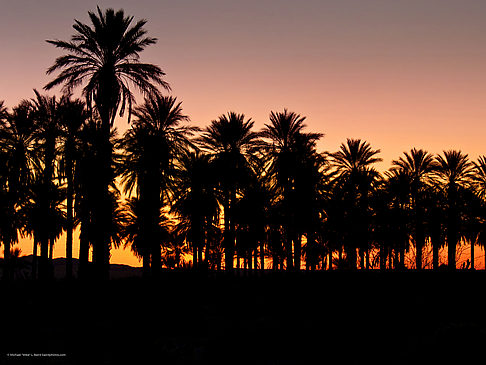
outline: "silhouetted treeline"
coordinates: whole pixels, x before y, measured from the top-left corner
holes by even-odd
[[[159,66],[139,62],[141,50],[157,41],[146,35],[145,20],[136,22],[122,11],[109,10],[89,13],[91,25],[75,21],[73,37],[68,41],[47,41],[65,52],[47,72],[58,74],[44,89],[62,86],[63,97],[52,97],[38,93],[9,110],[0,102],[0,237],[4,250],[4,277],[9,278],[19,252],[13,249],[20,236],[32,237],[34,258],[32,265],[33,277],[48,278],[52,276],[51,260],[54,244],[66,244],[66,277],[72,278],[73,232],[79,226],[79,275],[108,278],[110,250],[121,245],[129,248],[142,260],[144,276],[158,277],[161,267],[220,270],[272,268],[276,270],[390,269],[427,268],[425,248],[432,247],[432,268],[441,266],[439,250],[447,246],[448,269],[456,269],[456,248],[464,243],[471,246],[471,269],[474,265],[474,245],[484,246],[486,213],[486,156],[472,162],[462,151],[450,150],[437,155],[413,148],[397,158],[383,175],[375,169],[381,152],[362,139],[347,139],[336,152],[317,151],[316,143],[324,134],[307,131],[304,116],[288,110],[272,111],[264,127],[257,131],[251,118],[232,112],[222,114],[202,129],[193,126],[175,97],[162,95],[162,91],[170,89]],[[128,114],[129,130],[118,136],[114,123],[116,116]],[[135,105],[134,89],[146,96],[142,104]],[[82,99],[72,98],[72,91],[81,86]],[[66,242],[57,242],[64,231]],[[414,263],[406,262],[406,256],[415,258]]]

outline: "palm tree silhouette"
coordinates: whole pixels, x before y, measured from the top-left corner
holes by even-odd
[[[108,273],[109,256],[108,252],[109,238],[103,227],[109,223],[110,199],[109,186],[113,178],[111,167],[111,158],[113,147],[110,142],[110,129],[113,125],[117,112],[122,116],[128,108],[129,119],[135,99],[131,86],[135,87],[146,96],[158,93],[157,85],[169,90],[169,86],[163,79],[164,73],[158,66],[139,62],[140,53],[148,46],[155,43],[157,39],[146,36],[145,20],[140,20],[133,24],[133,17],[125,15],[123,10],[108,9],[104,12],[98,7],[96,12],[88,12],[91,25],[84,24],[76,20],[73,27],[76,32],[69,41],[49,40],[47,42],[66,51],[66,55],[58,57],[47,71],[48,75],[60,70],[60,73],[45,86],[46,91],[58,85],[63,85],[63,91],[70,94],[74,88],[84,84],[83,92],[89,112],[94,107],[101,120],[101,128],[103,137],[100,141],[100,155],[102,168],[98,177],[99,184],[97,194],[98,209],[94,213],[93,224],[97,225],[94,249],[98,259],[97,266],[99,275],[106,278]]]
[[[197,139],[202,149],[213,154],[213,163],[219,178],[222,195],[222,203],[224,215],[224,238],[225,260],[225,269],[229,271],[233,270],[233,262],[234,258],[236,233],[234,216],[233,211],[236,204],[238,186],[240,181],[245,179],[250,168],[250,161],[254,158],[256,150],[258,146],[258,134],[251,130],[254,124],[251,119],[245,120],[244,114],[238,114],[230,111],[227,115],[221,115],[217,120],[213,120],[210,125],[203,131],[201,136]]]
[[[102,159],[99,158],[100,150],[100,145],[99,141],[104,138],[99,119],[93,118],[88,118],[79,131],[79,149],[77,150],[76,165],[74,172],[75,211],[76,221],[80,223],[79,272],[79,277],[86,277],[88,266],[90,247],[93,247],[93,257],[94,264],[99,263],[99,250],[95,250],[95,246],[96,238],[101,235],[97,232],[101,227],[108,240],[106,249],[109,249],[111,240],[107,229],[112,223],[112,212],[118,208],[113,206],[114,202],[113,201],[113,191],[118,190],[113,179],[110,185],[109,196],[109,207],[106,226],[100,227],[96,222],[97,215],[96,213],[99,209],[98,201],[99,193],[99,183],[97,179],[104,167]],[[116,129],[111,131],[110,140],[110,144],[114,145],[117,143],[116,134]],[[113,171],[117,170],[117,161],[115,161],[116,155],[112,155],[110,170]],[[99,271],[93,273],[99,276]]]
[[[439,251],[445,244],[445,237],[446,205],[447,198],[445,193],[437,181],[433,181],[433,185],[427,188],[424,192],[424,205],[426,208],[425,213],[426,211],[425,221],[428,228],[428,232],[433,252],[433,269],[436,270],[439,268]]]
[[[305,255],[306,259],[306,267],[313,269],[317,267],[319,255],[318,253],[317,238],[320,225],[320,220],[325,214],[324,210],[325,200],[329,199],[331,186],[330,183],[333,174],[330,170],[330,166],[325,155],[317,153],[314,139],[308,139],[306,134],[301,134],[295,146],[296,162],[294,184],[294,188],[291,193],[292,201],[292,205],[298,213],[295,218],[297,237],[296,244],[294,250],[294,264],[296,269],[299,269],[301,265],[301,259],[300,255],[301,247],[301,238],[304,233],[306,236]]]
[[[61,158],[62,176],[66,181],[66,278],[71,279],[73,274],[72,267],[73,231],[75,227],[74,206],[74,180],[76,164],[79,156],[80,142],[80,132],[87,118],[84,102],[78,99],[73,100],[68,96],[62,98],[59,102],[59,113],[60,131],[62,143],[61,150]]]
[[[124,152],[120,169],[122,181],[125,185],[125,192],[130,195],[136,186],[137,195],[139,203],[142,207],[137,211],[142,215],[139,247],[142,251],[144,273],[147,277],[150,264],[150,257],[152,257],[152,272],[155,277],[159,275],[161,258],[160,243],[156,238],[158,230],[160,211],[163,207],[164,201],[168,201],[171,182],[174,178],[175,162],[178,156],[189,142],[188,137],[192,132],[193,128],[179,125],[189,120],[182,112],[181,103],[177,103],[176,98],[156,95],[146,99],[143,105],[135,109],[134,114],[136,118],[131,129],[127,131],[120,145]]]
[[[125,247],[129,247],[138,259],[147,260],[144,256],[147,252],[147,234],[143,231],[146,229],[146,225],[144,221],[145,213],[145,204],[137,197],[132,197],[127,201],[125,208],[125,220],[122,234]],[[168,242],[172,224],[160,210],[157,219],[157,225],[149,238],[154,241],[149,241],[151,246],[159,245],[158,246],[160,250],[162,242]],[[144,275],[146,278],[149,274],[149,267],[144,267]],[[157,263],[152,261],[152,266],[157,266]]]
[[[179,236],[184,236],[186,241],[192,246],[193,258],[193,267],[196,268],[202,263],[202,252],[206,242],[205,259],[207,261],[210,249],[209,230],[212,225],[217,223],[220,211],[216,193],[216,183],[217,183],[211,162],[211,156],[200,151],[187,151],[180,156],[179,163],[179,169],[177,173],[176,188],[174,192],[175,199],[170,211],[176,214],[180,222],[178,225]]]
[[[486,202],[486,156],[479,156],[479,157],[477,162],[473,162],[474,168],[474,172],[472,178],[474,186],[474,190],[476,193],[479,200],[477,209],[480,210],[478,218],[479,222],[476,224],[478,225],[477,232],[476,243],[480,244],[482,247],[486,247],[486,222],[484,219],[486,215],[484,211]],[[474,269],[474,242],[471,242],[471,268]],[[486,254],[485,256],[485,269],[486,267]]]
[[[413,148],[409,153],[404,151],[404,156],[397,160],[391,161],[394,167],[402,171],[410,176],[410,192],[411,204],[414,214],[414,239],[416,247],[416,267],[418,270],[422,269],[422,252],[425,245],[426,234],[424,222],[425,216],[425,209],[423,201],[424,199],[423,195],[428,186],[428,180],[430,180],[431,176],[437,168],[437,164],[431,154],[423,150]]]
[[[271,203],[271,198],[269,188],[268,179],[262,174],[263,170],[262,164],[254,166],[254,171],[248,171],[248,179],[242,187],[241,193],[241,197],[234,207],[234,217],[237,227],[238,245],[239,257],[243,257],[244,267],[248,269],[258,268],[258,260],[260,257],[260,268],[264,269],[264,256],[266,236],[266,230],[268,225],[269,207]],[[258,255],[258,248],[260,248],[260,255]]]
[[[6,278],[11,277],[8,268],[9,257],[11,250],[11,245],[18,241],[18,231],[22,225],[21,215],[18,211],[20,206],[26,201],[27,195],[28,187],[33,177],[33,166],[38,165],[38,160],[35,145],[35,138],[36,126],[33,116],[33,109],[30,101],[24,100],[17,106],[13,108],[12,113],[7,113],[6,108],[0,108],[2,115],[0,129],[0,135],[2,159],[1,171],[2,191],[2,215],[0,231],[1,239],[4,246],[4,256],[7,269],[5,273]]]
[[[348,261],[351,268],[356,268],[356,248],[360,248],[363,253],[369,249],[369,221],[370,219],[368,210],[370,189],[373,183],[380,175],[370,166],[375,163],[381,161],[381,158],[375,157],[381,150],[373,150],[368,142],[357,139],[347,139],[346,144],[341,144],[339,151],[330,154],[338,175],[338,183],[342,191],[343,203],[345,204],[347,211],[344,216],[347,221],[348,232],[344,235]]]
[[[439,155],[436,158],[438,165],[437,171],[438,175],[443,181],[447,204],[447,217],[446,225],[448,252],[448,266],[450,270],[455,270],[456,266],[456,246],[460,239],[460,227],[461,221],[459,208],[460,202],[460,189],[466,187],[470,182],[472,175],[473,164],[468,160],[468,155],[456,150],[450,150],[442,152],[444,156]]]
[[[409,250],[410,234],[410,200],[411,176],[406,170],[392,167],[390,170],[385,172],[387,179],[383,182],[380,190],[382,194],[378,193],[374,198],[376,214],[378,215],[377,224],[379,227],[380,241],[381,245],[380,250],[380,267],[384,268],[386,265],[387,252],[395,251],[395,269],[401,269],[405,267],[404,259],[405,252]]]
[[[295,217],[293,212],[291,192],[295,185],[296,172],[296,168],[298,164],[298,152],[302,145],[312,145],[323,135],[319,133],[307,133],[303,132],[306,126],[304,123],[305,118],[284,108],[284,112],[271,112],[270,117],[270,123],[266,124],[260,134],[266,141],[264,146],[269,162],[268,172],[273,176],[276,187],[279,191],[281,196],[283,225],[285,233],[285,248],[287,256],[287,270],[293,269],[292,241],[295,240],[296,252],[296,260],[300,263],[300,249],[295,224]]]
[[[60,129],[58,103],[55,97],[49,97],[41,94],[36,90],[34,90],[36,97],[31,101],[33,110],[32,115],[36,125],[35,139],[37,152],[39,155],[39,163],[35,168],[36,181],[34,181],[35,188],[31,190],[35,195],[35,204],[39,204],[40,214],[44,221],[39,225],[38,240],[41,248],[39,266],[39,278],[47,278],[49,275],[49,263],[48,261],[49,247],[53,245],[55,240],[58,236],[55,225],[60,222],[55,219],[50,219],[50,215],[57,211],[60,202],[58,198],[59,194],[58,186],[54,183],[57,157],[58,153],[57,146],[58,140],[60,136]]]

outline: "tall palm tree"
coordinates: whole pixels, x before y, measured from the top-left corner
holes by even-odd
[[[341,191],[343,202],[345,206],[344,218],[347,222],[348,229],[345,235],[345,245],[347,252],[348,261],[352,268],[356,268],[356,247],[360,248],[362,252],[367,251],[369,244],[369,223],[370,219],[369,210],[369,195],[372,184],[380,175],[370,166],[383,159],[376,157],[380,150],[373,150],[368,142],[357,139],[347,139],[346,143],[341,144],[339,151],[330,154],[337,173],[338,186]]]
[[[319,154],[316,150],[315,141],[309,141],[305,135],[301,135],[300,140],[296,145],[295,151],[297,164],[295,170],[294,188],[291,193],[292,205],[298,213],[295,218],[297,238],[294,247],[294,265],[297,270],[301,265],[301,245],[302,235],[306,234],[306,268],[315,269],[318,263],[318,253],[317,238],[319,229],[321,225],[321,220],[325,214],[324,210],[325,202],[330,196],[330,181],[333,175],[325,154]]]
[[[3,274],[4,278],[9,279],[13,274],[11,268],[11,244],[16,243],[18,239],[18,234],[19,222],[17,213],[15,207],[15,197],[10,188],[9,183],[9,172],[8,168],[9,162],[9,147],[5,139],[8,135],[7,133],[9,125],[8,119],[9,115],[7,109],[3,106],[3,101],[0,101],[0,150],[0,242],[4,247],[4,259]]]
[[[152,259],[152,272],[154,276],[158,276],[160,269],[161,254],[160,243],[155,237],[158,230],[160,211],[163,207],[163,203],[169,199],[169,191],[174,175],[176,160],[189,142],[188,138],[194,129],[180,124],[189,121],[188,117],[183,114],[181,104],[175,97],[155,95],[146,99],[144,104],[134,110],[134,114],[136,118],[131,129],[126,132],[120,146],[124,151],[120,171],[125,188],[125,192],[130,195],[136,185],[138,201],[144,207],[140,210],[143,225],[140,234],[143,253],[143,262],[144,272],[147,277],[150,264],[150,256]]]
[[[291,203],[291,191],[295,186],[296,180],[296,169],[298,165],[299,151],[306,144],[313,146],[317,140],[321,138],[323,134],[317,133],[305,133],[305,118],[294,112],[290,112],[286,109],[282,112],[271,112],[270,117],[270,123],[265,125],[260,134],[265,140],[264,148],[269,159],[269,173],[273,176],[275,185],[280,192],[284,220],[283,225],[285,233],[285,247],[287,255],[287,270],[293,269],[292,241],[296,241],[297,255],[297,262],[300,262],[300,251],[298,235],[295,229],[295,221],[294,210]]]
[[[103,137],[99,119],[95,118],[88,118],[84,123],[79,132],[79,147],[76,151],[76,167],[74,170],[74,191],[75,195],[74,204],[76,222],[80,223],[80,233],[79,238],[80,242],[79,251],[79,277],[86,277],[88,266],[90,247],[93,248],[93,259],[94,263],[99,262],[99,250],[95,250],[97,232],[101,227],[103,229],[108,238],[107,249],[109,249],[111,241],[107,228],[113,223],[112,214],[117,208],[112,205],[117,203],[117,198],[113,198],[113,191],[118,190],[114,181],[110,184],[109,199],[108,223],[102,227],[96,224],[96,213],[99,209],[98,199],[99,195],[98,177],[104,168],[99,157],[99,142]],[[116,155],[112,155],[111,166],[111,171],[116,171],[120,158]],[[114,146],[117,142],[117,138],[116,129],[113,129],[110,136],[110,143]]]
[[[213,120],[210,125],[203,132],[198,141],[202,149],[213,154],[213,162],[219,178],[222,195],[222,203],[224,215],[224,238],[225,260],[225,269],[229,271],[233,269],[233,262],[234,258],[236,233],[235,228],[235,221],[233,215],[233,210],[236,204],[238,187],[243,180],[247,178],[247,174],[250,169],[250,162],[254,158],[256,149],[258,146],[258,133],[251,131],[254,123],[251,119],[245,120],[244,114],[238,114],[230,111],[227,115],[221,115],[217,120]]]
[[[171,212],[176,214],[181,223],[178,226],[181,233],[183,232],[187,242],[192,246],[193,258],[193,267],[196,268],[202,264],[202,252],[206,245],[205,256],[206,263],[208,258],[210,241],[208,231],[213,224],[216,224],[219,218],[219,206],[216,194],[216,182],[210,155],[201,153],[198,149],[195,151],[186,151],[181,157],[179,161],[179,169],[177,173],[176,188],[174,192],[175,199],[171,209]]]
[[[56,173],[56,165],[58,154],[58,142],[60,135],[60,129],[58,103],[55,96],[51,97],[42,95],[36,90],[34,90],[36,97],[32,99],[33,117],[36,124],[36,130],[35,141],[40,163],[35,168],[35,173],[39,191],[38,191],[36,203],[39,205],[44,222],[40,225],[39,240],[41,250],[40,254],[39,271],[40,278],[46,278],[49,274],[49,266],[48,257],[49,245],[53,245],[56,235],[54,232],[54,220],[49,219],[49,212],[55,211],[59,200],[55,198],[58,193],[58,187],[55,183]]]
[[[271,204],[271,193],[269,190],[268,178],[263,173],[264,164],[255,166],[255,171],[249,174],[249,180],[242,188],[241,197],[235,206],[234,213],[234,217],[237,228],[237,236],[239,237],[237,249],[240,257],[243,257],[245,267],[250,269],[258,267],[258,259],[260,259],[260,268],[264,268],[264,252],[266,237],[266,232],[269,222],[269,208]],[[258,255],[258,247],[260,250],[260,255]]]
[[[62,157],[63,177],[66,181],[66,276],[70,280],[73,274],[72,267],[73,231],[75,227],[74,210],[74,181],[75,169],[80,142],[80,132],[87,118],[84,103],[78,99],[73,100],[68,96],[62,98],[59,103],[59,119],[61,131],[62,147]]]
[[[404,151],[404,156],[396,160],[392,161],[392,165],[397,169],[402,171],[406,174],[410,176],[410,195],[412,208],[414,212],[414,239],[416,247],[416,267],[418,270],[422,269],[422,261],[423,249],[425,245],[425,237],[426,239],[424,220],[425,213],[424,198],[424,192],[429,185],[428,183],[432,175],[437,168],[437,164],[433,156],[426,151],[413,148],[409,153]]]
[[[443,151],[443,156],[440,155],[435,158],[438,164],[437,172],[439,177],[443,181],[447,204],[447,220],[446,225],[448,252],[448,266],[450,270],[455,270],[456,266],[456,247],[460,240],[460,226],[461,222],[460,211],[460,190],[467,187],[472,177],[473,165],[468,159],[468,155],[456,150]]]
[[[130,120],[131,109],[135,99],[132,89],[134,87],[147,96],[158,93],[157,85],[169,90],[169,86],[163,79],[164,73],[158,66],[139,62],[140,53],[148,46],[156,43],[156,38],[146,37],[145,20],[140,20],[133,24],[133,17],[125,15],[123,10],[108,9],[104,12],[98,7],[96,12],[87,12],[92,25],[85,24],[77,20],[73,26],[75,32],[70,41],[52,40],[46,41],[68,53],[57,58],[52,66],[47,70],[48,74],[60,71],[54,79],[44,87],[48,90],[58,85],[63,85],[63,91],[70,94],[73,89],[84,84],[83,92],[88,109],[92,110],[93,103],[100,120],[103,137],[99,143],[101,165],[105,167],[100,170],[97,201],[99,205],[92,222],[97,226],[94,248],[96,252],[99,275],[107,278],[109,261],[108,246],[109,238],[103,228],[108,222],[110,207],[110,199],[109,186],[114,177],[111,168],[111,158],[113,147],[110,142],[110,129],[113,125],[117,112],[122,116],[127,108]]]
[[[386,267],[386,262],[387,254],[393,258],[390,254],[393,250],[395,254],[394,266],[396,270],[404,268],[405,264],[404,260],[405,252],[409,250],[410,236],[410,201],[411,175],[403,169],[392,168],[385,172],[386,179],[374,198],[376,222],[375,223],[380,242],[380,268]]]
[[[481,213],[485,213],[484,212],[486,201],[486,156],[479,156],[477,163],[473,161],[474,169],[472,176],[474,186],[474,190],[480,202],[478,209],[480,209]],[[478,214],[478,235],[475,241],[482,246],[486,248],[486,218],[484,214]],[[474,269],[474,241],[471,241],[471,268]],[[486,254],[485,256],[485,268],[486,266]]]
[[[38,160],[35,146],[36,124],[33,117],[33,109],[30,101],[24,100],[18,106],[14,107],[11,113],[7,113],[6,109],[2,107],[2,118],[0,120],[0,147],[2,155],[1,177],[2,183],[2,211],[3,219],[0,220],[0,233],[3,245],[6,264],[8,269],[9,256],[11,249],[11,245],[18,241],[18,231],[21,227],[21,221],[18,212],[19,208],[26,201],[28,187],[33,178],[33,167],[38,164]],[[8,277],[8,270],[5,275]]]

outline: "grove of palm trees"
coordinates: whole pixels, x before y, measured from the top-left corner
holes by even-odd
[[[478,308],[469,291],[482,290],[482,273],[472,272],[480,266],[486,242],[486,154],[473,161],[464,150],[444,150],[439,155],[411,146],[382,173],[375,165],[382,160],[380,150],[367,140],[349,137],[337,151],[319,151],[316,145],[326,134],[308,129],[304,110],[271,110],[263,128],[256,128],[249,109],[245,114],[223,110],[203,127],[196,127],[184,110],[184,103],[174,95],[161,67],[143,62],[144,50],[158,42],[147,33],[146,20],[138,20],[121,10],[99,9],[89,12],[89,23],[75,22],[70,40],[48,40],[61,54],[46,71],[51,81],[9,109],[0,100],[0,242],[3,247],[2,278],[13,304],[8,310],[30,312],[28,298],[42,298],[34,311],[18,323],[35,322],[35,314],[44,313],[51,318],[69,318],[50,333],[60,342],[52,343],[38,333],[26,342],[28,351],[68,352],[66,363],[87,363],[91,360],[80,344],[100,354],[103,363],[148,362],[155,358],[170,363],[253,363],[257,364],[310,363],[318,356],[333,363],[362,363],[360,359],[374,359],[374,363],[431,363],[463,360],[461,350],[449,358],[445,353],[449,339],[478,330],[477,340],[485,337],[480,325],[458,319],[450,330],[446,323],[431,341],[439,352],[414,340],[434,326],[440,315],[456,318],[452,308]],[[143,279],[110,280],[110,256],[114,249],[127,249],[141,261]],[[4,333],[0,339],[22,353],[24,346],[10,339],[24,333],[13,317],[5,319],[13,335]],[[30,238],[33,253],[27,276],[18,275],[24,268],[18,240]],[[66,255],[63,279],[55,281],[53,248],[61,246]],[[142,325],[141,338],[134,338],[139,326],[111,318],[134,318]],[[144,354],[126,349],[109,352],[125,340]],[[128,122],[128,130],[120,134],[116,126]],[[309,333],[320,326],[319,338]],[[61,331],[69,331],[71,338],[62,338]],[[424,309],[435,313],[431,318],[423,314]],[[70,298],[55,311],[58,301]],[[72,252],[76,240],[80,252]],[[476,346],[472,339],[462,345]],[[407,355],[398,355],[407,346]],[[274,353],[285,354],[284,361]],[[89,341],[80,333],[89,333]]]
[[[1,169],[3,213],[1,239],[4,250],[4,278],[9,278],[10,253],[21,236],[32,238],[34,255],[32,278],[49,278],[51,252],[54,245],[66,245],[66,278],[72,278],[73,232],[79,226],[79,274],[108,278],[110,250],[122,245],[142,260],[144,277],[159,277],[161,268],[187,268],[230,271],[234,269],[256,270],[270,268],[274,270],[393,269],[397,270],[447,267],[453,271],[457,266],[456,248],[465,245],[471,246],[471,257],[467,267],[474,270],[474,245],[484,245],[486,215],[485,186],[486,156],[472,162],[463,151],[449,150],[437,155],[413,148],[397,158],[387,172],[379,173],[373,165],[380,160],[380,151],[362,139],[347,139],[336,152],[318,151],[315,143],[325,135],[307,130],[304,116],[288,110],[272,111],[263,129],[257,131],[251,118],[234,112],[220,114],[204,129],[193,126],[176,97],[162,95],[171,89],[160,67],[140,61],[143,50],[157,41],[146,34],[145,20],[136,21],[122,11],[99,10],[89,13],[91,24],[74,23],[75,32],[70,41],[52,40],[47,41],[64,52],[47,71],[54,79],[43,88],[49,90],[61,85],[61,97],[45,95],[36,90],[33,98],[23,100],[10,110],[1,106]],[[114,121],[124,115],[128,116],[129,130],[119,136]],[[72,97],[74,91],[82,93],[80,98]],[[448,255],[438,255],[446,246]],[[59,241],[63,231],[67,240]],[[136,103],[137,94],[144,100]]]

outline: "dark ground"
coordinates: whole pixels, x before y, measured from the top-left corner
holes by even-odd
[[[413,272],[395,273],[365,272],[268,273],[254,277],[228,277],[224,275],[198,275],[186,272],[164,272],[160,282],[145,282],[138,278],[113,280],[107,283],[71,282],[58,281],[44,284],[30,281],[0,282],[0,353],[0,364],[241,364],[453,364],[483,363],[486,343],[486,323],[484,295],[486,271],[471,272]],[[66,357],[11,357],[8,353],[40,354],[61,353]]]

